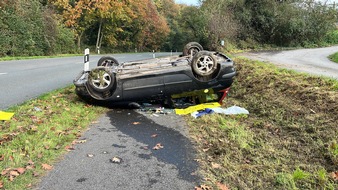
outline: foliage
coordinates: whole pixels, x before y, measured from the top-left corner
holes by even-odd
[[[338,63],[338,52],[336,53],[335,53],[329,56],[330,60],[334,61],[334,62]]]
[[[122,51],[150,51],[154,50],[181,51],[186,43],[197,40],[206,49],[213,50],[232,49],[236,47],[246,49],[263,45],[271,46],[312,47],[338,43],[337,32],[335,25],[337,21],[337,9],[322,2],[310,0],[293,0],[277,1],[263,0],[259,1],[249,0],[206,0],[200,1],[200,6],[189,6],[182,4],[176,4],[174,0],[131,0],[111,1],[99,0],[95,1],[89,0],[23,0],[13,1],[5,0],[0,2],[0,56],[51,55],[55,54],[80,52],[85,47],[94,47],[105,52]],[[225,46],[220,46],[221,41],[225,41]]]
[[[58,30],[62,30],[63,32],[67,32],[67,29],[62,29],[62,25],[58,25],[54,18],[50,16],[52,11],[49,8],[41,6],[40,1],[36,0],[31,1],[23,0],[19,0],[17,1],[7,1],[1,2],[0,9],[0,31],[2,35],[0,37],[0,56],[35,55],[48,55],[61,52],[57,52],[57,46],[63,46],[63,51],[66,52],[70,52],[71,45],[64,46],[57,40],[61,38],[63,39]]]

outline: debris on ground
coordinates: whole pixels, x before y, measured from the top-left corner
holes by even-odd
[[[0,122],[2,120],[3,121],[7,121],[11,119],[13,117],[14,113],[10,112],[6,112],[0,111]]]
[[[190,114],[197,111],[206,109],[207,108],[211,108],[220,107],[221,105],[217,102],[213,102],[209,103],[206,103],[193,106],[187,107],[189,108],[179,109],[175,109],[175,113],[178,115],[185,115]]]
[[[218,107],[214,108],[204,108],[206,109],[196,111],[192,113],[191,114],[192,117],[196,118],[200,117],[204,115],[216,113],[221,114],[229,115],[244,114],[249,114],[249,111],[244,108],[243,108],[236,106],[231,106],[233,107],[225,108]]]
[[[120,163],[122,162],[122,159],[118,157],[112,157],[114,158],[110,159],[110,162],[119,164]]]

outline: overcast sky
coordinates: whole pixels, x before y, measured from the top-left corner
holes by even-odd
[[[199,0],[175,0],[177,4],[178,3],[183,3],[189,5],[197,5],[199,4]],[[338,0],[327,0],[328,4],[329,3],[333,3],[334,2],[338,3]],[[326,0],[319,0],[317,1],[325,2]]]

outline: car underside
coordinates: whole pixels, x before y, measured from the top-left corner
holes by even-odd
[[[185,48],[183,56],[175,56],[146,60],[135,62],[128,62],[120,64],[115,58],[108,56],[102,57],[98,62],[97,67],[89,71],[82,71],[78,77],[73,81],[76,88],[76,93],[85,100],[96,100],[102,102],[112,103],[127,102],[144,102],[154,100],[161,101],[172,107],[178,107],[183,104],[176,103],[185,98],[193,103],[202,103],[210,101],[222,101],[233,81],[233,77],[237,74],[232,60],[224,54],[217,52],[203,51],[198,43],[193,42],[188,44]]]

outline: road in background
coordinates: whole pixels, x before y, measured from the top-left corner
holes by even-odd
[[[72,84],[73,79],[83,70],[83,64],[84,60],[83,56],[79,56],[75,57],[52,58],[44,59],[36,59],[12,61],[4,61],[0,62],[0,110],[3,110],[9,107],[39,96],[50,91],[68,86],[68,85]],[[133,61],[153,58],[153,53],[136,53],[134,54],[116,54],[110,55],[117,59],[120,63],[129,61]],[[97,62],[103,55],[90,55],[90,68],[96,66]],[[155,53],[156,57],[165,56],[170,56],[172,53]],[[173,53],[177,55],[179,53]]]
[[[251,59],[270,62],[280,67],[294,70],[296,71],[308,73],[316,75],[330,77],[338,79],[338,63],[331,62],[328,58],[328,56],[334,53],[338,52],[338,46],[334,46],[332,47],[321,48],[307,49],[291,50],[285,51],[276,51],[254,52],[248,52],[239,54],[239,56],[243,56]]]

